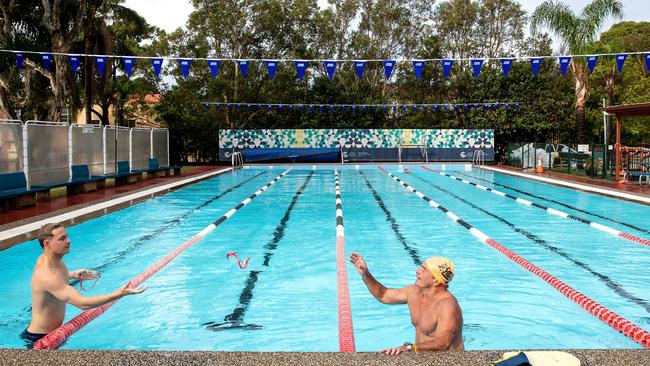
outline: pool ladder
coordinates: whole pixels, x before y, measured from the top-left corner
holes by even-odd
[[[472,165],[477,166],[484,166],[485,164],[485,152],[482,150],[475,150],[473,154],[472,163]]]
[[[244,164],[243,156],[241,152],[233,152],[231,157],[232,161],[232,165],[234,169],[239,169],[243,168]]]

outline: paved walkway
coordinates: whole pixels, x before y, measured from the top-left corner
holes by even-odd
[[[54,217],[66,225],[73,225],[131,205],[156,195],[164,194],[171,190],[193,182],[202,177],[213,176],[217,172],[228,168],[211,166],[199,166],[197,167],[188,167],[187,172],[178,176],[148,179],[132,184],[108,188],[94,192],[70,196],[65,196],[53,199],[47,202],[39,202],[34,206],[10,211],[0,214],[0,250],[4,249],[33,237],[34,231],[32,226],[42,220]]]
[[[418,365],[437,366],[485,366],[500,359],[504,351],[425,352],[419,353],[408,353],[392,356],[377,353],[361,352],[356,353],[322,352],[224,352],[203,351],[199,352],[165,351],[97,351],[75,350],[40,351],[30,350],[0,349],[0,358],[9,365],[59,365],[63,366],[74,365],[110,366],[115,365],[181,365],[185,366],[228,365],[295,366],[299,365],[354,366],[364,365],[385,366],[414,366]],[[636,349],[624,349],[620,350],[562,350],[570,353],[580,360],[581,366],[646,366],[650,364],[650,350]]]
[[[650,186],[645,185],[641,186],[637,183],[619,184],[610,180],[588,178],[588,177],[546,171],[540,174],[532,172],[524,171],[518,168],[507,166],[484,166],[485,169],[505,174],[509,174],[557,185],[570,187],[576,189],[637,202],[650,205]]]

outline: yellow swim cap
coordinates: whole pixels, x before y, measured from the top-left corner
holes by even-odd
[[[425,261],[424,265],[434,278],[441,284],[448,285],[452,279],[454,275],[454,266],[451,260],[447,258],[443,257],[431,257]]]

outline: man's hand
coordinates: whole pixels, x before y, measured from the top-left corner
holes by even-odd
[[[70,272],[69,276],[70,278],[78,280],[82,280],[95,279],[99,277],[99,273],[97,271],[85,269],[81,269]]]
[[[367,265],[365,261],[361,255],[357,253],[352,253],[350,257],[350,261],[361,275],[367,274],[368,270]]]
[[[397,355],[401,353],[408,352],[407,347],[408,346],[400,346],[398,347],[390,348],[382,350],[381,353],[383,353],[389,355]]]
[[[131,284],[129,282],[121,287],[116,291],[120,298],[128,295],[137,294],[144,292],[147,288],[146,286],[142,287],[134,288],[127,287]]]

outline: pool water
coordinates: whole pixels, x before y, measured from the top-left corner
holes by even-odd
[[[146,281],[147,290],[143,294],[126,297],[67,340],[62,349],[217,350],[242,351],[338,351],[334,166],[297,167]],[[465,229],[391,179],[376,166],[338,166],[343,206],[346,254],[357,252],[364,256],[373,275],[387,287],[401,287],[414,283],[416,267],[429,256],[445,256],[453,260],[457,272],[449,288],[463,309],[465,347],[469,350],[495,349],[598,348],[638,348],[642,347],[597,319],[548,284],[476,238]],[[409,174],[389,164],[386,169],[506,247],[643,329],[650,330],[650,248],[513,201],[413,165]],[[67,229],[72,241],[71,252],[64,259],[69,269],[88,268],[100,270],[102,277],[88,295],[107,293],[139,274],[280,174],[286,167],[250,167],[213,178]],[[476,169],[464,164],[444,166],[447,173],[644,238],[650,238],[650,207]],[[407,305],[384,305],[373,299],[353,266],[347,265],[356,351],[373,351],[415,340]],[[24,347],[18,335],[30,323],[30,272],[42,248],[34,240],[0,252],[0,267],[5,295],[0,300],[0,347]],[[249,266],[243,270],[227,254],[236,251],[241,259],[250,258]],[[81,311],[68,305],[67,321]],[[430,164],[432,170],[444,167]]]

